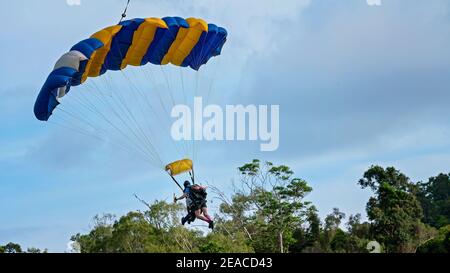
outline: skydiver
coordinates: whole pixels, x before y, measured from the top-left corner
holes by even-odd
[[[195,216],[195,217],[208,223],[208,227],[212,229],[214,228],[214,223],[211,217],[209,216],[206,204],[207,203],[206,196],[206,191],[207,187],[205,186],[195,185],[197,184],[191,185],[190,181],[185,181],[184,186],[183,195],[178,198],[174,196],[174,202],[176,202],[185,198],[186,198],[186,205],[188,212],[186,216],[182,218],[182,222],[183,226],[186,222],[193,222],[195,219],[191,219]]]

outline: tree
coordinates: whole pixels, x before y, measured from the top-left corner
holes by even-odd
[[[357,213],[359,214],[354,215],[350,215],[348,221],[346,225],[348,229],[349,234],[356,237],[360,239],[370,239],[373,237],[370,232],[370,223],[367,222],[361,223],[361,214]]]
[[[333,252],[342,253],[350,252],[349,251],[351,242],[350,240],[350,236],[341,229],[337,228],[334,233],[334,235],[330,243],[330,247]]]
[[[321,245],[322,225],[315,206],[310,206],[306,214],[306,227],[301,226],[297,227],[293,233],[296,243],[291,246],[290,251],[293,252],[299,253],[303,252],[316,253],[324,252]]]
[[[46,253],[49,251],[46,249],[42,250],[38,248],[32,247],[31,248],[27,248],[26,254],[27,253],[31,253],[35,254],[42,253]]]
[[[417,186],[408,180],[410,179],[393,167],[389,167],[385,169],[379,166],[373,166],[364,173],[363,178],[359,180],[358,184],[363,188],[369,188],[375,193],[369,200],[366,207],[369,220],[372,221],[372,231],[376,240],[384,244],[386,251],[391,252],[412,252],[415,248],[415,244],[420,236],[417,232],[423,215],[421,206],[415,194],[417,190]]]
[[[22,253],[22,249],[20,245],[15,243],[10,242],[10,243],[7,244],[3,246],[0,246],[0,253]]]
[[[200,252],[205,253],[250,253],[254,252],[251,246],[249,246],[246,242],[244,233],[235,234],[233,240],[230,240],[230,237],[225,234],[217,232],[214,232],[209,234],[204,238],[203,242],[199,247]]]
[[[80,246],[80,251],[83,253],[105,253],[114,252],[114,250],[111,246],[111,241],[113,229],[113,224],[115,220],[115,216],[111,214],[104,214],[103,216],[94,216],[94,227],[89,233],[85,235],[77,234],[71,237],[71,240],[77,242]]]
[[[194,252],[198,252],[198,246],[201,242],[201,232],[188,230],[180,225],[179,220],[180,216],[184,211],[183,205],[177,204],[169,204],[163,201],[156,200],[152,205],[144,202],[148,209],[144,212],[136,211],[130,212],[116,220],[115,216],[108,214],[94,217],[94,227],[88,234],[72,236],[72,241],[78,242],[82,253],[112,253],[116,252],[125,253],[145,253]]]
[[[277,166],[270,162],[261,163],[258,159],[239,167],[240,179],[239,185],[234,184],[234,194],[228,199],[223,192],[216,190],[217,194],[222,201],[220,208],[220,213],[218,229],[230,235],[236,232],[243,234],[248,242],[256,252],[286,252],[296,241],[293,235],[293,231],[302,224],[305,219],[305,215],[311,203],[302,200],[312,190],[304,180],[293,177],[294,173],[289,167],[283,165]]]
[[[423,244],[419,246],[416,252],[419,253],[450,253],[450,225],[443,227],[439,230],[439,236],[435,238],[431,239],[427,241]]]
[[[347,252],[363,253],[367,252],[367,245],[373,238],[371,232],[371,228],[370,223],[366,222],[362,222],[361,218],[361,214],[357,213],[359,214],[354,215],[350,215],[348,220],[346,224],[348,231],[350,243],[348,246]]]
[[[180,217],[186,213],[183,205],[157,201],[149,204],[136,196],[146,207],[145,211],[133,211],[119,218],[109,214],[95,217],[93,229],[87,234],[77,234],[71,239],[79,243],[82,252],[151,252],[172,253],[176,252],[189,253],[237,253],[254,252],[258,253],[289,252],[331,252],[344,253],[367,252],[368,242],[375,240],[381,244],[383,252],[397,252],[448,253],[450,249],[450,225],[441,227],[438,236],[436,229],[426,224],[441,225],[448,220],[448,175],[441,174],[432,178],[426,183],[413,184],[404,174],[392,167],[385,169],[379,166],[373,166],[366,171],[358,182],[361,187],[371,189],[373,194],[367,202],[366,209],[369,221],[363,222],[360,214],[350,215],[346,224],[347,229],[342,229],[342,224],[346,217],[337,207],[321,221],[316,208],[309,202],[305,201],[305,196],[313,190],[304,180],[295,177],[293,171],[287,166],[255,160],[239,168],[240,180],[233,184],[233,193],[229,196],[213,186],[209,187],[211,195],[220,199],[219,214],[215,216],[215,230],[205,235],[200,230],[183,227],[180,223]],[[21,246],[11,243],[5,246],[0,246],[0,252],[21,252]],[[39,252],[39,249],[29,248],[28,252]]]
[[[144,214],[146,219],[149,224],[155,227],[159,230],[168,230],[178,225],[180,221],[180,215],[185,209],[185,205],[178,203],[168,203],[164,201],[160,201],[156,200],[152,205],[148,205],[148,210]]]
[[[333,212],[325,217],[325,229],[328,230],[334,230],[338,229],[343,219],[345,219],[345,213],[341,212],[340,212],[339,208],[333,208]]]
[[[270,162],[265,162],[262,167],[259,160],[254,161],[239,168],[242,176],[241,180],[247,187],[250,191],[252,198],[253,205],[257,208],[254,218],[257,227],[260,232],[258,233],[259,237],[259,247],[265,251],[273,251],[276,249],[282,253],[288,249],[290,244],[296,242],[292,237],[292,230],[301,224],[310,202],[302,201],[306,194],[312,191],[312,190],[303,179],[293,178],[293,171],[288,167],[283,165],[279,166],[275,166]]]
[[[345,219],[345,213],[339,212],[341,211],[337,208],[333,208],[333,212],[325,217],[323,234],[321,237],[321,245],[323,250],[327,252],[334,249],[330,249],[331,245],[332,242],[338,230],[340,231],[340,236],[343,237],[342,230],[338,229],[343,219]]]
[[[428,224],[436,228],[439,228],[450,224],[450,174],[442,174],[442,173],[437,176],[429,178],[428,182],[424,183],[419,183],[419,189],[417,195],[422,207],[424,214],[424,223]]]
[[[10,243],[7,244],[3,246],[0,246],[0,253],[30,253],[34,254],[41,253],[46,253],[49,251],[46,249],[42,250],[38,248],[32,247],[26,249],[28,250],[24,251],[23,251],[21,246],[18,244],[10,242]]]
[[[156,228],[146,221],[144,215],[139,212],[130,212],[114,223],[113,227],[111,245],[115,252],[126,253],[134,253],[155,252],[153,251],[159,247],[153,245],[158,245],[158,240]]]

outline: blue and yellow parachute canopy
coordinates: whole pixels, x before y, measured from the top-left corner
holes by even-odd
[[[43,86],[37,98],[34,108],[35,115],[39,120],[47,121],[55,108],[59,103],[58,99],[64,96],[72,87],[84,83],[88,77],[97,77],[109,70],[118,70],[125,69],[128,65],[135,66],[140,66],[150,63],[157,65],[173,64],[177,66],[188,67],[197,70],[208,61],[211,57],[219,55],[227,37],[227,32],[224,28],[211,24],[207,24],[204,20],[195,18],[167,17],[163,18],[131,19],[98,31],[89,38],[78,43],[59,59]]]

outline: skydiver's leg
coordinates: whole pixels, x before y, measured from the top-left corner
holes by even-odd
[[[205,217],[206,218],[210,221],[212,221],[212,219],[208,213],[208,210],[206,206],[203,206],[201,209],[203,214]]]
[[[214,229],[214,223],[213,219],[209,216],[206,204],[206,200],[202,205],[201,208],[202,211],[204,216],[209,220],[209,226],[207,226],[211,229]]]
[[[204,216],[202,215],[202,211],[203,210],[199,209],[195,211],[195,214],[197,218],[204,221],[208,223],[210,223],[210,220]]]
[[[186,209],[187,209],[187,215],[184,217],[183,217],[181,221],[182,225],[184,225],[187,221],[189,225],[193,220],[192,218],[193,214],[192,207],[188,205]],[[195,215],[194,218],[195,220]]]
[[[187,216],[186,216],[188,220],[188,222],[189,224],[195,221],[196,217],[195,213],[195,209],[190,208],[190,209]]]

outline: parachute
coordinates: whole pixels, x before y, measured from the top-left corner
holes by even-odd
[[[183,67],[189,67],[195,70],[199,70],[201,66],[207,63],[210,58],[221,54],[222,48],[226,41],[227,32],[224,28],[211,24],[207,24],[203,19],[191,18],[185,19],[178,17],[166,17],[162,18],[132,19],[121,22],[117,25],[107,27],[95,33],[89,38],[78,43],[59,59],[41,89],[34,106],[34,113],[37,119],[44,121],[48,120],[59,103],[59,100],[68,93],[71,87],[81,85],[90,77],[99,77],[109,70],[121,70],[129,66],[142,66],[148,63],[159,65],[171,64]]]
[[[184,160],[179,160],[174,162],[167,165],[166,165],[165,169],[171,176],[175,176],[186,172],[191,172],[193,169],[193,164],[192,160],[188,159],[182,159]]]
[[[189,97],[188,83],[182,74],[195,75],[195,88],[191,88],[195,97],[199,84],[198,71],[214,57],[220,55],[227,40],[227,33],[226,29],[197,18],[166,17],[162,18],[137,18],[124,21],[96,32],[88,38],[77,43],[57,61],[42,87],[34,104],[34,114],[37,119],[104,140],[138,154],[159,168],[164,168],[172,176],[187,172],[193,172],[193,164],[191,159],[180,160],[165,166],[160,154],[160,149],[169,149],[171,145],[156,142],[166,138],[160,136],[165,130],[160,125],[164,120],[160,112],[166,111],[166,119],[171,120],[168,108],[164,102],[164,96],[168,97],[174,107],[177,96]],[[178,151],[177,158],[195,157],[195,151],[189,154],[189,144],[194,151],[195,143],[183,143],[183,151]],[[164,68],[169,63],[169,72],[179,69],[179,84],[171,82]],[[118,71],[124,78],[122,82],[114,81],[114,71]],[[158,67],[163,75],[159,77],[151,67]],[[144,79],[135,79],[140,72],[145,75]],[[209,96],[212,83],[207,89]],[[170,93],[175,88],[176,94]]]

